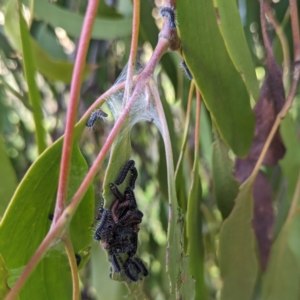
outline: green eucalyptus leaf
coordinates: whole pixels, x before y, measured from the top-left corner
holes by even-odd
[[[277,236],[283,226],[287,216],[288,212],[294,193],[300,168],[300,144],[298,138],[297,139],[298,126],[297,122],[293,121],[292,116],[288,113],[285,118],[281,121],[280,128],[280,134],[284,143],[286,150],[285,155],[283,159],[278,162],[280,166],[285,179],[284,183],[285,189],[285,195],[283,196],[283,200],[278,207],[278,213],[275,224],[274,232],[274,236]]]
[[[259,95],[259,88],[252,59],[247,43],[236,1],[234,0],[224,1],[220,0],[216,0],[218,9],[219,16],[218,20],[218,24],[227,49],[229,55],[238,72],[240,73],[244,80],[248,90],[257,102]]]
[[[79,38],[84,18],[84,16],[74,13],[68,10],[62,8],[54,4],[44,0],[34,1],[34,15],[36,19],[41,20],[50,25],[54,28],[58,27],[63,28],[71,37]],[[93,29],[91,34],[91,38],[98,39],[109,39],[109,40],[130,35],[132,28],[132,18],[108,18],[100,17],[95,19]],[[29,0],[23,2],[29,7]]]
[[[285,155],[283,159],[279,161],[281,167],[284,175],[287,181],[287,191],[288,201],[291,202],[293,197],[297,182],[299,172],[300,168],[300,144],[297,138],[298,128],[297,123],[293,122],[291,115],[287,113],[287,115],[281,122],[280,129],[280,133],[282,137],[286,150]]]
[[[239,187],[239,183],[235,179],[233,175],[234,163],[228,156],[229,149],[219,137],[216,133],[216,140],[213,144],[212,159],[212,169],[213,183],[214,193],[218,207],[222,214],[223,219],[227,218],[232,210],[234,206],[234,201],[238,194]]]
[[[38,148],[39,153],[43,152],[47,146],[46,143],[46,131],[43,125],[42,101],[39,89],[35,80],[36,67],[32,50],[31,45],[28,41],[30,40],[30,34],[26,23],[21,10],[21,5],[18,1],[19,10],[19,20],[21,40],[22,45],[23,61],[24,70],[26,81],[28,88],[28,93],[32,109],[35,126],[36,141]]]
[[[49,230],[51,223],[49,217],[53,212],[57,189],[63,137],[43,152],[27,172],[14,195],[1,223],[0,230],[0,251],[11,276],[15,273],[13,283],[21,273]],[[62,243],[50,250],[39,264],[21,291],[20,299],[70,299],[72,294],[72,282],[69,263]],[[91,228],[94,216],[94,203],[92,186],[90,187],[78,208],[70,224],[71,237],[75,252],[80,253],[87,250],[91,243],[92,232]],[[87,172],[87,166],[77,145],[73,149],[68,195],[70,199],[75,193]],[[75,133],[77,139],[80,132],[80,127],[77,127]]]
[[[6,267],[5,262],[3,259],[2,255],[0,253],[0,297],[1,299],[5,299],[10,290],[10,289],[7,282],[9,275],[8,271]]]
[[[187,220],[188,251],[189,259],[189,269],[190,273],[195,280],[195,299],[206,299],[206,291],[204,275],[204,249],[202,231],[202,217],[200,211],[200,207],[202,200],[202,193],[201,182],[199,174],[199,162],[197,157],[193,167],[192,181],[188,199]],[[191,300],[191,297],[186,298]]]
[[[65,83],[70,83],[71,81],[73,69],[73,64],[66,61],[62,61],[56,60],[43,50],[39,44],[31,37],[26,40],[27,45],[29,42],[31,45],[31,50],[33,54],[33,59],[37,70],[45,76],[50,79],[64,82]],[[18,52],[22,53],[22,47],[21,36],[19,28],[19,20],[18,13],[16,5],[16,0],[10,0],[7,4],[6,8],[5,17],[5,32],[8,39],[13,48]],[[86,66],[84,72],[85,77],[89,74],[91,67]],[[37,3],[40,1],[36,1]]]
[[[262,285],[262,299],[267,300],[276,300],[285,299],[294,300],[299,299],[300,262],[300,245],[298,236],[300,228],[300,215],[299,211],[289,219],[288,219],[272,247],[271,255],[269,259],[268,268],[263,276]]]
[[[118,300],[120,299],[128,293],[124,285],[120,283],[110,279],[109,275],[110,273],[110,268],[111,264],[107,260],[106,253],[99,244],[95,243],[92,248],[91,253],[91,278],[92,284],[96,291],[97,295],[97,299],[101,299]]]
[[[54,29],[43,22],[39,22],[35,21],[31,26],[31,32],[33,36],[40,46],[44,49],[47,54],[48,52],[50,56],[57,60],[66,61],[68,58],[62,46],[59,42],[55,33]]]
[[[130,131],[128,129],[129,125],[127,119],[123,124],[121,129],[115,140],[115,141],[112,147],[108,166],[105,174],[105,178],[103,182],[103,196],[105,200],[105,206],[109,207],[115,199],[115,197],[110,190],[109,184],[115,182],[119,174],[126,162],[130,159],[131,153]],[[123,193],[128,185],[128,180],[129,178],[128,175],[124,182],[117,188]]]
[[[179,290],[176,295],[176,299],[193,299],[197,300],[204,299],[206,298],[198,298],[199,294],[197,294],[197,290],[201,287],[197,287],[197,283],[195,283],[195,280],[190,277],[190,273],[189,272],[191,264],[189,257],[183,257],[182,260],[181,278],[178,280]],[[186,278],[190,278],[186,281],[185,280]]]
[[[212,130],[212,126],[209,114],[203,102],[201,104],[201,111],[200,126],[201,130],[200,131],[200,138],[201,154],[203,158],[205,163],[209,169],[210,170],[212,170],[212,149],[213,139]]]
[[[235,68],[229,56],[217,24],[216,16],[213,1],[197,0],[192,0],[188,2],[182,0],[177,2],[177,12],[178,26],[182,43],[183,54],[187,64],[202,95],[213,120],[226,144],[239,156],[246,156],[250,148],[252,142],[254,130],[254,115],[251,109],[249,96],[244,83],[240,75]]]
[[[221,300],[251,300],[254,289],[258,272],[258,264],[255,252],[255,235],[252,227],[253,209],[253,182],[250,177],[240,188],[240,191],[235,201],[236,203],[229,217],[225,220],[221,229],[220,236],[219,253],[221,277],[223,281],[223,287],[221,291]]]
[[[2,136],[0,136],[0,166],[1,164],[0,173],[0,179],[1,177],[0,186],[0,216],[2,216],[3,215],[6,208],[18,184],[16,175],[9,158],[6,152],[4,142]]]
[[[167,272],[169,277],[171,294],[176,295],[176,299],[183,299],[185,296],[186,286],[193,286],[194,283],[192,278],[187,271],[188,259],[185,255],[184,250],[184,217],[180,208],[179,207],[176,193],[172,145],[175,143],[171,143],[171,136],[169,132],[168,124],[164,112],[162,104],[157,101],[156,103],[160,121],[161,122],[162,130],[161,134],[164,142],[167,171],[167,173],[169,212],[168,225],[166,258]],[[193,288],[189,293],[189,295],[193,294]]]

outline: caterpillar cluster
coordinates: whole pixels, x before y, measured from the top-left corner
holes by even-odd
[[[108,251],[110,261],[112,266],[111,271],[118,273],[123,272],[127,279],[130,281],[136,282],[144,276],[148,276],[148,271],[142,260],[136,256],[138,244],[138,233],[139,229],[138,225],[142,222],[143,214],[138,208],[133,190],[135,187],[135,182],[138,176],[138,173],[135,167],[135,162],[129,159],[123,168],[114,184],[110,184],[111,191],[116,198],[109,209],[103,209],[103,201],[100,205],[99,212],[95,219],[100,220],[94,235],[94,239],[100,242],[103,248]],[[129,172],[130,174],[129,186],[125,190],[123,195],[116,186],[123,183]],[[126,260],[123,259],[120,254],[127,254]]]

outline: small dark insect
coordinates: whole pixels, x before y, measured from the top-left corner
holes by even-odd
[[[82,259],[80,255],[76,253],[75,256],[77,265],[78,267]]]
[[[170,6],[165,6],[160,9],[160,15],[164,17],[167,17],[169,22],[170,28],[171,30],[175,30],[176,29],[176,25],[175,12],[174,7]]]
[[[86,125],[88,128],[92,128],[98,119],[102,119],[108,116],[106,113],[99,109],[96,109],[96,110],[92,112],[88,120],[87,121]]]
[[[111,211],[112,217],[114,222],[117,223],[119,220],[119,214],[118,216],[117,212],[120,202],[117,198],[113,203],[111,207]]]
[[[118,235],[124,237],[130,237],[134,232],[133,228],[129,227],[120,227],[117,232]]]
[[[116,213],[118,214],[119,218],[123,216],[126,210],[129,208],[130,204],[130,200],[127,200],[123,202],[118,205],[117,211]]]
[[[113,183],[109,183],[111,184],[109,185],[111,190],[113,194],[118,200],[123,201],[124,198],[122,194],[118,189]]]
[[[117,255],[115,253],[111,252],[110,253],[110,258],[114,271],[114,272],[119,273],[120,273],[121,269],[118,259]]]
[[[149,273],[145,265],[141,259],[137,257],[135,257],[131,259],[133,265],[134,264],[139,270],[141,274],[142,272],[143,276],[148,276]]]
[[[132,167],[131,170],[131,176],[129,182],[129,186],[133,191],[135,187],[135,183],[138,176],[138,173],[135,167]]]
[[[130,245],[131,245],[130,250],[129,248],[127,252],[129,256],[129,257],[133,257],[137,252],[138,244],[138,237],[137,233],[134,233],[131,238],[130,241],[131,242]]]
[[[134,160],[128,160],[121,171],[116,181],[115,182],[116,185],[119,185],[123,183],[129,171],[133,169],[131,168],[135,168],[135,164]],[[136,173],[138,172],[135,169]]]
[[[104,207],[103,209],[104,204],[104,200],[102,199],[101,199],[98,210],[98,213],[95,219],[98,220],[100,220],[104,211]]]
[[[124,224],[127,220],[131,219],[132,213],[133,212],[129,210],[119,219],[118,224]]]
[[[186,76],[189,80],[193,80],[193,76],[187,66],[184,60],[182,60],[180,64],[180,65],[184,71]]]
[[[138,275],[137,275],[132,272],[131,263],[130,259],[127,259],[123,266],[124,273],[125,275],[130,281],[137,282],[139,279]]]
[[[130,205],[129,203],[130,210],[131,209],[133,210],[137,208],[137,205],[135,197],[133,191],[132,192],[131,188],[127,188],[125,191],[125,199],[129,201]]]
[[[52,221],[54,217],[54,216],[53,212],[52,214],[49,214],[48,219]]]
[[[106,233],[110,232],[109,231],[112,227],[113,223],[111,214],[109,210],[107,209],[105,209],[102,214],[101,220],[96,230],[94,235],[94,239],[98,241],[101,240],[101,236]]]
[[[136,222],[140,223],[142,221],[143,215],[143,213],[139,210],[138,209],[131,211],[131,210],[126,212],[126,213],[121,219],[120,217],[119,223],[121,224],[125,224],[123,225],[128,226],[129,222],[131,224]],[[140,222],[138,222],[139,220]]]

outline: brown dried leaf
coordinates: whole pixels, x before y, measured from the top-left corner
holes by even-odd
[[[277,115],[283,107],[285,100],[284,89],[282,79],[282,72],[275,60],[272,51],[271,45],[267,36],[264,12],[264,1],[260,0],[261,6],[261,21],[264,43],[266,51],[266,71],[267,75],[261,89],[259,99],[254,108],[255,120],[255,133],[251,149],[246,159],[237,159],[235,165],[235,177],[241,183],[245,181],[250,175],[261,153],[265,143],[275,121]],[[266,268],[271,248],[272,232],[274,221],[274,215],[272,203],[272,192],[266,177],[260,171],[255,180],[253,191],[254,203],[254,209],[253,226],[257,240],[260,257],[261,266],[264,271]],[[263,165],[273,166],[277,164],[280,159],[285,155],[285,149],[279,131],[277,131],[263,161]]]
[[[253,219],[252,223],[257,240],[261,266],[263,271],[267,270],[266,269],[270,252],[272,243],[272,234],[274,223],[274,214],[272,202],[272,192],[266,177],[260,170],[255,181],[253,190],[254,206],[254,212]]]

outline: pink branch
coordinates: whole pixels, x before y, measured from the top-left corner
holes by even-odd
[[[65,206],[65,204],[69,179],[69,175],[73,145],[74,135],[74,127],[76,119],[77,107],[82,79],[83,69],[85,65],[85,61],[92,29],[98,6],[100,0],[89,0],[81,33],[79,43],[78,51],[75,62],[71,84],[70,97],[70,102],[68,106],[66,124],[65,135],[62,152],[61,165],[56,203],[54,217],[52,225],[54,225],[60,216]]]
[[[289,1],[290,5],[290,9],[291,19],[292,29],[294,48],[294,62],[300,62],[300,40],[299,23],[298,14],[297,1],[295,0],[291,0]]]
[[[126,81],[125,94],[123,103],[123,107],[125,106],[127,102],[130,97],[132,90],[132,82],[134,70],[135,61],[137,50],[138,42],[138,38],[140,19],[140,0],[134,0],[133,3],[133,19],[132,36],[130,52],[129,60],[128,65],[127,76]]]

